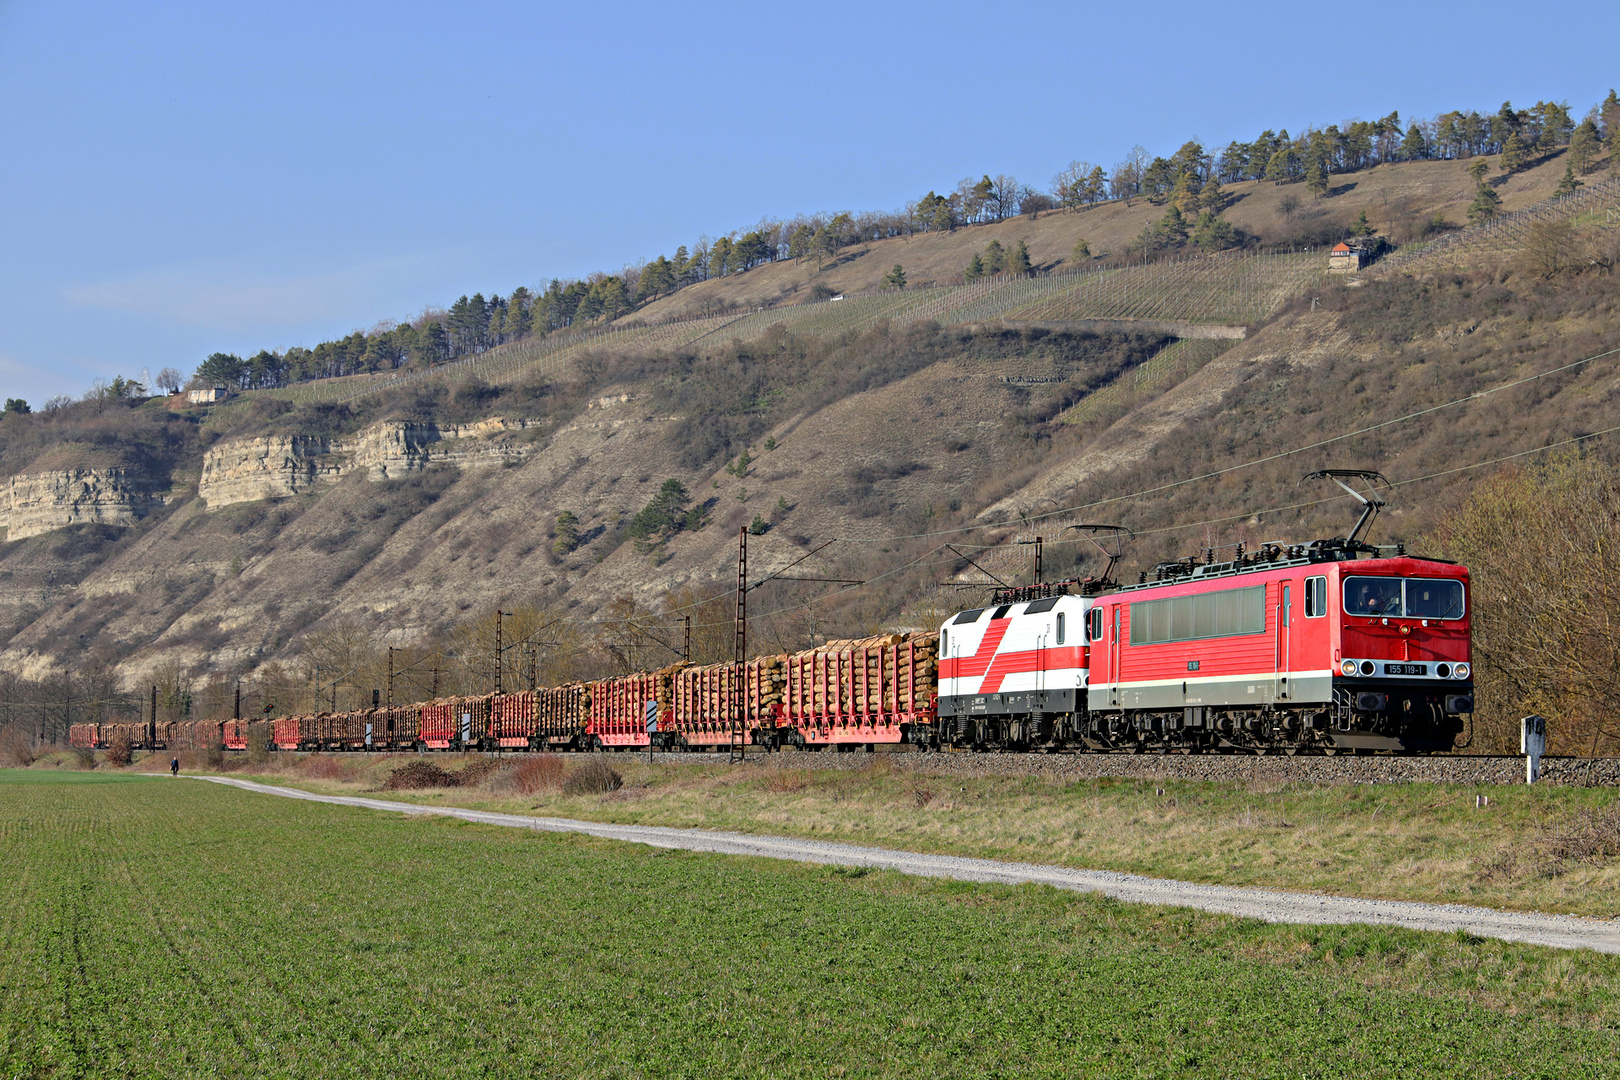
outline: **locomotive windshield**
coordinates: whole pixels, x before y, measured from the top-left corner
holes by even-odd
[[[1349,576],[1344,579],[1344,611],[1351,616],[1396,617],[1431,619],[1458,619],[1464,615],[1464,589],[1461,582],[1449,579],[1403,578],[1359,576]]]

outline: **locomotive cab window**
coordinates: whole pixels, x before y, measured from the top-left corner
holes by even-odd
[[[1456,619],[1462,617],[1464,606],[1463,585],[1458,581],[1446,579],[1406,579],[1404,583],[1404,598],[1406,614],[1410,617],[1428,619]]]
[[[1325,616],[1327,612],[1327,580],[1325,576],[1306,577],[1304,599],[1304,613],[1307,618],[1313,618]]]
[[[1065,643],[1066,623],[1066,615],[1062,611],[1056,614],[1055,626],[1056,630],[1055,637],[1056,644],[1061,645]]]
[[[1093,607],[1088,614],[1088,640],[1094,642],[1100,640],[1103,634],[1103,610],[1099,607]]]
[[[1464,588],[1461,582],[1449,579],[1409,579],[1385,577],[1351,576],[1344,579],[1344,609],[1347,615],[1388,618],[1397,617],[1446,620],[1462,618],[1465,610]]]

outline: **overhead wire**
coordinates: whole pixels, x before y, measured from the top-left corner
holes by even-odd
[[[1400,487],[1539,454],[1620,432],[1620,424],[1550,444],[1466,465],[1392,482],[1391,487]],[[1233,521],[1307,508],[1345,499],[1350,496],[1341,494],[1191,523],[1140,530],[1138,536],[1163,534],[1201,528]],[[827,593],[795,604],[759,613],[760,618],[796,611],[840,593]],[[869,580],[873,582],[919,565],[946,548],[942,543],[916,559]],[[1008,549],[1015,545],[1004,542],[985,545],[959,545],[977,551]],[[1048,547],[1083,543],[1078,539],[1069,540],[1057,539],[1045,542]],[[712,626],[729,625],[728,623],[703,624]]]
[[[1198,475],[1133,492],[1019,517],[1019,521],[1031,522],[1159,493],[1292,456],[1473,401],[1582,366],[1620,353],[1620,346],[1560,366],[1397,417],[1312,443]],[[951,529],[892,536],[842,538],[850,542],[873,543],[951,535],[1006,526],[1007,521],[962,526]]]
[[[1486,397],[1620,354],[1618,346],[1559,366],[1306,445],[1168,483],[1125,494],[1023,516],[1016,520],[1028,523],[1152,495],[1293,456]],[[977,523],[948,529],[875,537],[837,537],[838,542],[874,543],[933,538],[1007,527],[1009,521]],[[1398,482],[1391,486],[1400,486],[1506,461],[1611,433],[1620,429],[1610,428],[1569,439],[1559,443]],[[1172,526],[1142,531],[1141,536],[1202,527],[1269,513],[1318,505],[1344,496],[1333,497],[1180,526]],[[697,608],[735,593],[729,589],[701,600],[693,601],[643,619],[587,620],[595,626],[646,621]],[[916,562],[896,568],[868,581],[877,581],[909,568]],[[980,545],[975,550],[990,550],[1003,544]],[[942,545],[931,550],[929,556],[941,550]],[[761,618],[778,612],[765,612]]]

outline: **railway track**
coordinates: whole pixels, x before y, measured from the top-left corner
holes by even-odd
[[[743,763],[745,767],[788,769],[836,769],[891,768],[925,775],[984,776],[1040,776],[1073,781],[1102,778],[1283,783],[1440,783],[1482,785],[1513,785],[1525,783],[1525,758],[1517,755],[1424,755],[1300,756],[1237,754],[1169,754],[1093,753],[1011,754],[987,752],[922,752],[898,747],[851,753],[815,752],[790,749],[768,753],[761,748],[750,748]],[[1539,783],[1565,786],[1620,787],[1620,757],[1548,757],[1542,759]],[[654,764],[700,766],[729,764],[725,753],[655,751]],[[633,748],[613,757],[648,759],[645,748]],[[363,752],[332,752],[364,757]]]

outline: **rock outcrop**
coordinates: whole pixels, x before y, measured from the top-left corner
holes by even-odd
[[[410,471],[422,469],[433,463],[451,464],[464,468],[501,464],[523,458],[527,448],[489,441],[492,437],[510,430],[521,430],[534,425],[533,421],[493,418],[465,425],[400,422],[384,422],[365,429],[352,444],[353,451],[352,468],[365,467],[372,481],[396,479]]]
[[[118,467],[99,469],[86,467],[16,475],[5,482],[4,503],[0,507],[0,521],[6,540],[19,540],[71,525],[96,523],[128,527],[167,502],[167,492],[154,480],[133,469]]]
[[[342,450],[337,440],[319,437],[274,435],[221,442],[205,453],[198,491],[210,507],[265,499],[286,497],[311,490],[318,484],[335,482],[344,471],[343,460],[333,457],[334,449]]]
[[[465,425],[394,421],[375,424],[348,440],[284,434],[231,440],[216,445],[205,456],[198,492],[210,508],[257,500],[291,497],[333,482],[355,469],[365,469],[371,482],[395,479],[433,464],[448,464],[463,468],[501,464],[523,458],[528,448],[491,440],[497,435],[534,426],[535,421],[494,418]]]

